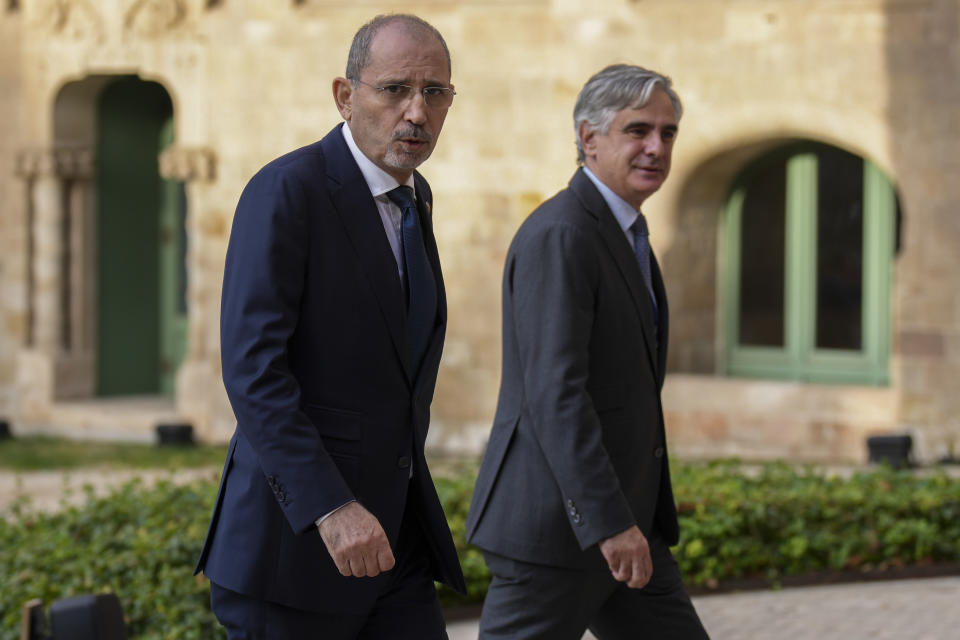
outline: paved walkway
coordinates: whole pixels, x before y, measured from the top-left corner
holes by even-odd
[[[109,470],[84,468],[71,471],[36,471],[22,472],[0,471],[0,514],[20,498],[28,497],[33,508],[49,512],[60,508],[62,502],[73,505],[80,505],[86,498],[83,488],[89,484],[97,496],[105,495],[111,488],[115,488],[135,478],[139,478],[148,486],[161,479],[166,479],[176,483],[186,483],[201,477],[217,478],[220,468],[200,468],[179,470],[175,473],[168,471],[151,469]]]
[[[693,599],[711,640],[960,640],[960,576],[894,581],[791,588],[781,590],[702,596]],[[477,640],[477,621],[451,623],[448,629],[450,640]],[[588,631],[583,640],[596,640]],[[647,636],[638,633],[638,640],[648,640]]]

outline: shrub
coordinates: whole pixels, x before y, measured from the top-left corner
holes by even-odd
[[[444,585],[438,586],[441,603],[445,607],[468,604],[481,603],[487,591],[491,575],[484,561],[480,550],[466,542],[466,528],[465,524],[473,491],[473,486],[476,475],[476,467],[470,466],[459,467],[453,474],[435,477],[435,484],[453,536],[467,586],[467,596],[462,596]]]
[[[748,474],[735,462],[675,465],[674,486],[680,514],[682,539],[674,554],[690,584],[716,586],[729,579],[762,576],[773,582],[785,575],[826,570],[881,570],[885,567],[960,561],[960,482],[941,473],[922,475],[883,469],[857,473],[849,478],[829,477],[815,471],[775,463]],[[71,595],[111,591],[119,596],[128,619],[131,639],[148,640],[164,638],[205,639],[226,637],[209,609],[207,581],[192,574],[216,493],[216,478],[212,477],[182,486],[163,481],[149,489],[136,480],[99,499],[90,491],[83,507],[66,507],[54,514],[39,513],[21,502],[0,523],[0,640],[17,639],[21,603],[38,596],[48,603]],[[465,466],[436,480],[469,586],[466,598],[442,587],[440,593],[444,606],[482,602],[490,575],[478,550],[465,543],[465,522],[475,475],[474,466]]]
[[[169,638],[197,639],[226,638],[209,609],[207,582],[191,576],[205,532],[216,489],[214,478],[179,487],[165,480],[148,490],[138,481],[130,482],[104,498],[94,498],[91,489],[83,507],[66,507],[53,515],[31,511],[26,503],[15,506],[7,519],[0,519],[0,563],[3,578],[0,582],[0,602],[3,606],[0,638],[14,640],[18,637],[20,607],[25,601],[38,596],[48,605],[54,600],[73,595],[111,591],[119,596],[127,617],[130,636],[142,640]]]
[[[888,567],[960,561],[960,482],[942,472],[919,474],[882,468],[854,473],[848,478],[826,475],[811,468],[796,469],[783,463],[766,465],[754,474],[744,473],[734,460],[703,465],[677,465],[674,481],[682,538],[674,553],[689,584],[717,587],[724,579],[765,576],[774,584],[782,576],[821,571],[882,570]]]

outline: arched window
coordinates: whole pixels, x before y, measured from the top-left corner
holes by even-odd
[[[892,184],[874,164],[848,152],[822,144],[803,143],[767,155],[751,165],[737,181],[726,207],[724,257],[726,365],[728,374],[824,382],[884,384],[888,382],[891,273],[897,211],[896,198]]]

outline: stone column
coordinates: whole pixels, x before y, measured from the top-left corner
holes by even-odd
[[[19,392],[31,413],[44,412],[55,398],[86,396],[91,393],[94,377],[90,335],[95,299],[88,286],[95,281],[92,262],[88,261],[94,244],[89,230],[93,219],[92,196],[93,156],[89,149],[80,148],[25,150],[18,157],[18,173],[27,183],[29,285],[27,289],[30,327],[25,348],[20,355],[18,367]]]
[[[56,353],[62,346],[63,317],[61,308],[63,295],[64,223],[65,208],[63,184],[58,174],[57,157],[53,150],[46,149],[23,152],[19,159],[19,174],[27,180],[29,185],[28,203],[30,244],[31,248],[29,265],[31,286],[28,292],[32,311],[31,326],[32,345],[39,351],[50,354]]]
[[[163,178],[185,182],[188,203],[187,220],[188,249],[186,259],[189,273],[188,286],[188,308],[187,351],[177,374],[175,399],[177,411],[181,416],[189,416],[199,439],[209,439],[218,428],[219,416],[224,414],[232,416],[221,381],[218,350],[211,347],[209,337],[210,327],[218,326],[220,276],[222,275],[222,264],[215,257],[219,252],[210,238],[214,234],[219,239],[220,232],[212,229],[218,216],[208,204],[211,199],[211,191],[216,185],[216,156],[209,148],[173,145],[160,154],[160,173]]]
[[[188,342],[184,365],[192,359],[203,357],[205,352],[204,343],[199,334],[203,329],[204,310],[198,308],[198,303],[206,297],[198,294],[204,291],[205,275],[203,271],[204,265],[201,259],[204,254],[204,248],[201,236],[202,225],[198,223],[198,217],[202,216],[201,208],[198,204],[201,185],[206,186],[214,181],[216,161],[214,152],[208,148],[171,145],[159,155],[159,169],[161,177],[167,180],[176,180],[184,183],[187,191],[187,227],[188,243],[186,260],[189,274],[188,293]]]
[[[85,149],[58,152],[59,174],[64,185],[65,219],[65,250],[69,259],[65,273],[66,303],[64,311],[69,316],[68,331],[64,337],[64,342],[70,352],[90,350],[92,346],[94,317],[92,305],[96,298],[95,291],[96,274],[94,257],[96,244],[95,231],[94,188],[93,184],[94,168],[93,152]]]
[[[18,156],[17,173],[26,182],[27,210],[27,263],[28,330],[24,347],[17,356],[16,399],[20,419],[44,420],[48,416],[54,391],[54,360],[61,347],[62,316],[61,312],[64,202],[62,186],[57,171],[56,154],[50,149],[23,150]]]
[[[61,337],[63,348],[57,358],[55,385],[55,397],[60,398],[72,398],[89,397],[94,393],[96,381],[95,354],[97,290],[96,243],[96,214],[94,198],[94,154],[88,149],[57,150],[58,173],[63,184],[65,209],[64,226],[63,294],[61,311],[64,317]]]

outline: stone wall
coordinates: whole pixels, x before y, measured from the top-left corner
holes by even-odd
[[[900,390],[899,426],[919,438],[922,452],[938,457],[948,453],[960,458],[960,396],[957,392],[960,369],[960,269],[960,216],[956,215],[960,197],[960,157],[956,151],[960,135],[960,3],[943,0],[917,3],[888,0],[886,62],[891,78],[887,111],[891,152],[891,172],[898,177],[904,214],[902,248],[895,289],[897,321],[894,326],[894,342],[897,358],[895,386]]]
[[[22,185],[15,175],[15,163],[20,144],[19,128],[25,106],[20,93],[22,22],[20,14],[0,5],[0,419],[11,416],[13,383],[16,374],[15,355],[25,333],[26,317],[24,288],[25,274],[24,253],[25,233]]]
[[[0,318],[0,411],[16,412],[14,374],[27,320],[23,183],[10,179],[16,149],[56,145],[53,107],[64,84],[93,75],[134,73],[163,84],[174,99],[180,172],[188,179],[191,289],[188,355],[178,377],[175,410],[210,440],[228,438],[234,423],[219,380],[218,332],[219,286],[233,208],[246,179],[273,157],[319,138],[339,121],[331,95],[331,78],[342,74],[350,39],[358,26],[379,11],[420,13],[445,35],[451,50],[457,95],[435,155],[421,168],[435,189],[435,224],[448,292],[450,320],[434,411],[430,446],[447,451],[475,451],[483,446],[495,406],[500,366],[500,281],[505,251],[516,228],[533,207],[565,185],[576,165],[571,110],[579,88],[590,74],[612,62],[635,62],[670,74],[686,106],[671,179],[645,210],[668,283],[672,313],[671,369],[681,375],[664,396],[671,439],[677,451],[801,456],[816,459],[863,459],[863,434],[904,429],[916,435],[922,458],[938,457],[960,436],[960,401],[951,388],[960,373],[959,219],[952,211],[960,201],[956,170],[959,0],[501,0],[346,1],[338,0],[20,0],[18,12],[0,10],[0,248]],[[884,389],[778,385],[723,377],[717,276],[719,215],[734,176],[755,155],[791,137],[835,144],[876,162],[894,181],[900,194],[905,224],[895,274],[894,352],[891,387]],[[31,425],[30,415],[16,414],[17,424]]]

